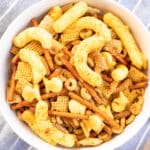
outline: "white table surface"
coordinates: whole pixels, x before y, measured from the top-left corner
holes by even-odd
[[[40,0],[0,0],[0,38],[8,26],[16,16],[22,12],[22,11]],[[18,137],[11,129],[5,121],[0,112],[0,150],[36,150],[33,148]],[[116,0],[117,2],[122,4],[123,5],[128,8],[136,14],[149,30],[150,30],[150,0]],[[149,121],[148,121],[140,131],[131,139],[126,143],[120,147],[115,150],[142,150],[143,148],[144,143],[150,138]],[[149,149],[150,150],[150,146],[147,150]]]

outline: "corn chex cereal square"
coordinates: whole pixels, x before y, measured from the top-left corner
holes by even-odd
[[[32,77],[32,71],[31,67],[28,63],[24,62],[19,62],[17,68],[15,79],[17,80],[22,78],[28,80],[26,81],[31,81]]]
[[[36,41],[33,41],[31,42],[24,47],[26,50],[26,48],[30,50],[32,50],[38,52],[39,55],[42,55],[43,54],[43,50],[41,45],[39,45],[41,44]]]
[[[58,95],[57,100],[56,102],[52,102],[52,110],[60,111],[63,112],[67,112],[68,110],[68,103],[69,99],[68,96],[59,96]]]

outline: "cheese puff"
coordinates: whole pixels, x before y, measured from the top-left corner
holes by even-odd
[[[121,40],[123,45],[127,51],[128,54],[130,58],[133,65],[140,69],[144,68],[145,70],[147,66],[147,61],[144,55],[140,50],[136,43],[136,42],[131,33],[129,30],[129,29],[122,21],[122,20],[113,14],[111,13],[107,13],[105,14],[103,19],[105,23],[109,26],[116,32],[118,36]]]
[[[85,2],[81,1],[77,3],[71,8],[66,12],[57,20],[53,23],[53,29],[54,29],[56,33],[60,33],[62,32],[70,25],[80,17],[85,14],[88,9],[87,4]]]
[[[62,35],[64,36],[66,34],[73,34],[73,33],[75,34],[76,32],[76,36],[78,33],[78,37],[80,35],[80,31],[84,32],[81,30],[86,29],[90,29],[94,31],[95,31],[96,35],[101,36],[103,37],[105,42],[107,42],[111,40],[111,35],[110,31],[106,25],[100,20],[90,16],[85,16],[87,17],[83,17],[79,19],[68,28],[66,29]],[[88,31],[88,36],[92,34],[91,30],[89,33]]]
[[[51,34],[44,29],[39,27],[30,27],[26,29],[19,33],[13,40],[15,46],[21,48],[23,47],[28,43],[33,40],[35,40],[40,42],[43,48],[49,49],[51,48],[52,38]]]
[[[77,45],[75,53],[73,57],[75,67],[80,76],[87,82],[91,85],[94,86],[100,86],[102,84],[102,80],[101,75],[95,72],[89,68],[87,64],[87,60],[88,54],[97,49],[101,49],[103,47],[104,43],[104,39],[102,37],[98,36],[93,36],[91,37],[86,39],[79,43],[81,44]]]

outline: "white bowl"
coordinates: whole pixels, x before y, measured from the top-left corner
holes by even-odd
[[[1,39],[0,44],[0,92],[1,90],[0,99],[0,105],[1,111],[4,117],[8,123],[17,135],[25,141],[34,147],[38,149],[47,150],[55,150],[59,148],[55,147],[47,143],[42,140],[31,131],[27,125],[26,125],[17,118],[15,112],[10,109],[9,105],[5,102],[6,96],[5,90],[9,72],[9,55],[10,57],[9,51],[12,44],[12,40],[15,35],[24,28],[25,28],[33,17],[38,17],[46,12],[51,6],[58,5],[64,5],[64,4],[76,1],[77,0],[43,0],[29,8],[19,15],[11,24],[6,31]],[[127,9],[120,5],[115,2],[108,0],[86,0],[89,5],[94,6],[106,11],[110,11],[114,13],[122,19],[130,28],[138,44],[145,54],[150,61],[150,44],[149,40],[150,38],[149,33],[144,26],[138,19],[138,18]],[[113,149],[121,145],[127,141],[136,134],[138,130],[142,127],[147,120],[150,115],[150,108],[149,110],[150,102],[149,98],[150,96],[150,86],[148,86],[146,90],[145,97],[145,101],[142,112],[138,115],[131,125],[128,126],[123,133],[117,136],[111,140],[97,147],[90,148],[91,150],[95,150],[99,147],[99,150],[107,150]],[[149,75],[150,68],[148,68],[148,73]],[[89,149],[87,148],[77,148],[80,149]],[[67,149],[65,148],[59,147],[61,149]]]

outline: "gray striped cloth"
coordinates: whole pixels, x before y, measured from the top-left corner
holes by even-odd
[[[0,38],[8,26],[13,20],[18,15],[25,9],[34,4],[38,2],[40,0],[0,0]],[[34,150],[36,149],[32,147],[26,143],[22,140],[13,132],[5,121],[0,112],[0,150]],[[119,3],[120,3],[129,9],[135,14],[136,14],[149,30],[150,30],[150,0],[115,0]],[[148,121],[140,131],[131,139],[126,143],[120,147],[115,150],[147,150],[143,148],[145,144],[150,138],[150,121]],[[146,148],[150,150],[150,147],[149,148],[148,147]],[[150,146],[150,144],[146,144],[148,145]]]

